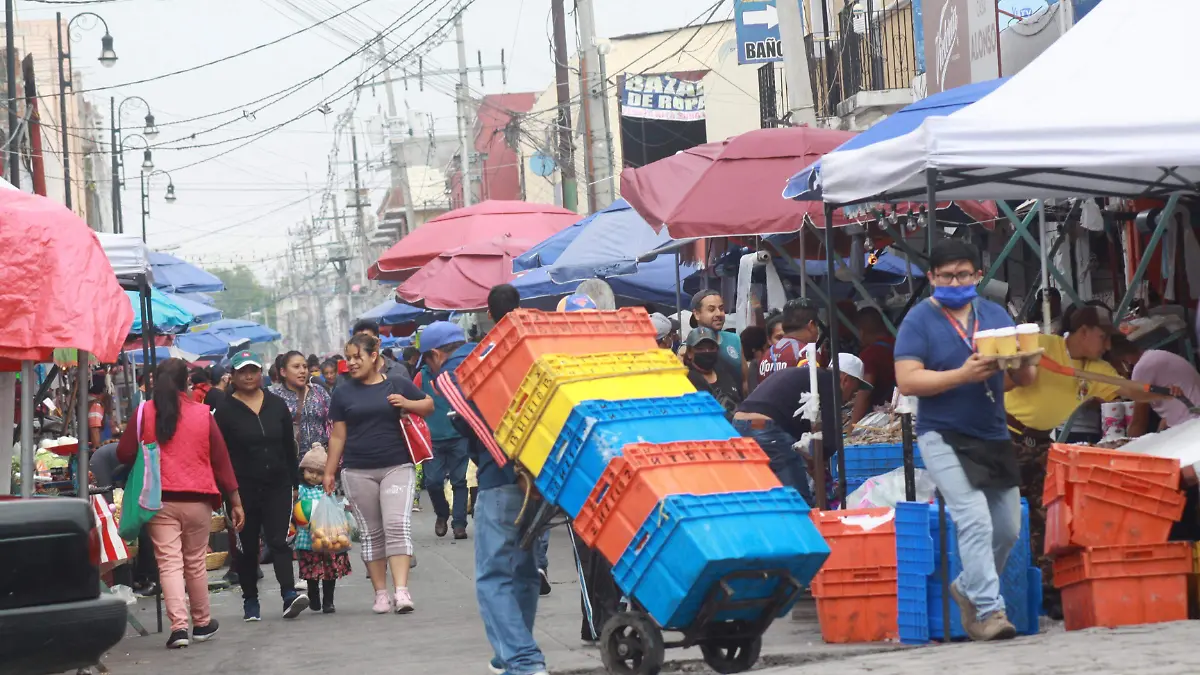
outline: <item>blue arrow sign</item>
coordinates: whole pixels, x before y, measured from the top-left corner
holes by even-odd
[[[776,4],[776,0],[735,0],[735,26],[739,64],[759,64],[783,60],[783,50],[779,28]]]

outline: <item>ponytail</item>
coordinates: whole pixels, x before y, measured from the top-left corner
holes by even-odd
[[[157,441],[160,446],[164,445],[172,439],[176,431],[180,413],[180,397],[187,392],[188,368],[183,360],[176,358],[169,358],[159,364],[154,377],[153,401],[155,406],[156,420],[155,428]]]

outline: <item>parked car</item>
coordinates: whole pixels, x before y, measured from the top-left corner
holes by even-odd
[[[102,655],[120,641],[125,631],[126,605],[121,599],[101,593],[99,572],[100,542],[93,511],[87,500],[68,498],[39,498],[22,500],[0,497],[0,671],[8,675],[46,675],[96,666]]]

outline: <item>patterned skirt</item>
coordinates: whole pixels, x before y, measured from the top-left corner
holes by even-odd
[[[332,581],[350,575],[351,571],[350,559],[347,552],[332,554],[303,550],[296,551],[299,570],[299,578],[308,581]]]

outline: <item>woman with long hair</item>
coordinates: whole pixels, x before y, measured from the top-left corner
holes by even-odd
[[[134,463],[141,443],[158,443],[163,506],[146,525],[159,569],[161,586],[171,627],[167,648],[187,647],[190,641],[202,642],[212,638],[218,630],[218,622],[211,617],[205,563],[212,511],[221,508],[222,496],[230,505],[230,519],[236,529],[241,529],[245,519],[238,484],[223,437],[206,406],[191,399],[188,394],[188,368],[182,360],[171,357],[157,366],[152,400],[140,406],[132,426],[135,431],[123,435],[117,450],[118,461],[127,465]],[[190,638],[188,632],[189,612],[192,626]]]
[[[216,410],[215,419],[224,437],[240,487],[246,516],[240,539],[241,547],[239,578],[244,600],[244,621],[261,621],[261,609],[258,594],[259,548],[260,534],[271,554],[276,578],[279,583],[283,602],[283,617],[288,620],[299,616],[309,605],[309,597],[296,591],[291,550],[287,542],[293,502],[299,483],[297,452],[291,412],[280,397],[262,389],[262,362],[254,353],[244,350],[232,356],[232,391]]]
[[[281,359],[280,382],[269,387],[269,391],[283,399],[287,406],[292,418],[293,432],[296,439],[298,461],[302,461],[305,454],[315,442],[327,447],[329,436],[329,411],[331,399],[323,387],[310,385],[309,365],[303,354],[298,351],[288,351]]]
[[[330,412],[332,425],[323,485],[327,493],[333,493],[340,468],[342,484],[360,528],[362,556],[375,591],[373,610],[377,613],[409,613],[415,608],[408,587],[409,568],[412,562],[411,513],[416,484],[413,459],[400,423],[402,414],[414,414],[424,418],[434,411],[434,401],[406,378],[389,378],[379,370],[379,339],[367,332],[354,335],[345,348],[349,377],[334,390]],[[387,590],[387,571],[391,569],[394,591]]]

